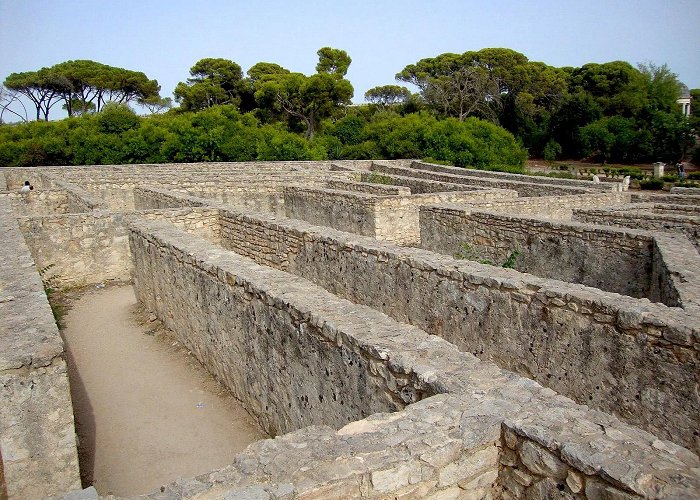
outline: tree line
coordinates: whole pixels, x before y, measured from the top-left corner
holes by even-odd
[[[565,158],[574,159],[589,158],[599,161],[635,162],[654,161],[677,161],[685,156],[695,143],[695,131],[698,124],[698,113],[695,105],[690,121],[683,116],[676,101],[687,90],[667,66],[644,63],[636,67],[626,62],[590,63],[578,68],[568,67],[559,68],[528,60],[526,56],[511,49],[495,48],[458,54],[446,53],[408,65],[395,75],[398,81],[413,84],[419,89],[416,96],[404,87],[388,85],[372,88],[365,95],[367,100],[381,106],[408,105],[411,109],[422,106],[441,116],[450,116],[462,120],[468,116],[476,116],[499,124],[514,134],[528,150],[530,155],[548,159]],[[692,90],[691,94],[698,98],[700,90]]]
[[[156,80],[149,80],[144,73],[111,66],[88,60],[75,60],[57,64],[51,67],[33,71],[11,74],[4,80],[4,87],[26,97],[33,103],[36,113],[36,120],[42,119],[48,121],[50,112],[54,105],[61,102],[69,117],[75,116],[94,111],[99,112],[107,102],[127,104],[131,102],[138,102],[145,105],[160,99],[159,93],[160,87]]]
[[[528,154],[548,159],[581,158],[618,162],[675,161],[687,154],[694,142],[695,113],[688,121],[675,103],[684,87],[666,65],[643,64],[636,68],[622,61],[562,69],[527,60],[526,56],[510,49],[488,49],[460,54],[443,54],[411,64],[395,75],[398,82],[415,85],[417,93],[396,84],[374,87],[365,94],[366,105],[350,106],[354,88],[345,77],[352,60],[344,50],[325,47],[317,52],[316,74],[308,75],[291,71],[275,63],[258,62],[245,73],[235,61],[209,57],[194,63],[186,80],[177,85],[173,94],[178,107],[159,95],[159,84],[142,73],[88,61],[70,61],[33,72],[8,75],[0,92],[0,113],[17,103],[17,93],[27,97],[36,107],[36,119],[47,122],[51,108],[61,102],[70,117],[66,120],[0,127],[0,165],[38,164],[277,159],[311,159],[427,157],[464,166],[486,166],[485,158],[495,165],[518,168]],[[153,115],[139,118],[127,104],[145,105]],[[492,148],[483,139],[495,141]]]

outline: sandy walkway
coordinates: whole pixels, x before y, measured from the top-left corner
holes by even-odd
[[[71,387],[80,441],[80,457],[84,480],[93,483],[100,494],[131,495],[150,492],[180,476],[188,477],[224,466],[232,461],[233,456],[251,442],[264,437],[235,400],[221,391],[221,387],[189,356],[167,336],[148,334],[149,325],[139,325],[135,318],[136,303],[131,286],[95,290],[80,298],[66,317],[64,334],[68,355]]]

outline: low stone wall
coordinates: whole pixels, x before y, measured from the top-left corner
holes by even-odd
[[[444,182],[501,189],[511,189],[517,191],[519,196],[525,197],[571,195],[595,192],[599,192],[599,189],[588,189],[588,188],[530,182],[528,176],[522,176],[522,180],[496,179],[470,176],[462,174],[458,175],[451,173],[434,172],[427,170],[399,167],[383,163],[374,162],[370,168],[372,172],[418,178]]]
[[[207,204],[206,200],[199,199],[185,193],[181,193],[150,187],[145,188],[136,188],[133,193],[134,197],[134,205],[137,210],[170,209],[174,208],[195,207],[201,207]]]
[[[138,297],[164,320],[206,365],[265,423],[281,420],[292,428],[309,422],[340,427],[344,420],[389,403],[397,406],[397,412],[372,415],[339,428],[313,426],[251,445],[228,467],[193,479],[179,480],[148,497],[156,499],[214,495],[233,497],[357,498],[424,497],[434,493],[441,498],[505,496],[529,488],[541,498],[578,493],[584,498],[645,496],[662,498],[686,495],[700,487],[700,460],[688,451],[619,422],[615,417],[588,410],[530,381],[486,363],[417,328],[397,323],[376,311],[339,299],[306,280],[266,268],[159,223],[134,224],[130,237],[135,259],[135,284]],[[448,393],[420,399],[436,392]]]
[[[304,220],[312,224],[323,225],[335,228],[339,230],[367,236],[376,236],[376,209],[377,197],[369,194],[325,189],[314,189],[291,186],[284,189],[286,217]]]
[[[52,186],[45,184],[40,170],[33,168],[2,168],[0,171],[3,175],[5,183],[5,190],[19,192],[19,189],[23,186],[25,181],[29,181],[36,189],[48,189]]]
[[[461,349],[533,379],[561,393],[599,409],[620,415],[624,420],[696,450],[700,449],[700,438],[693,433],[700,427],[700,398],[696,391],[700,324],[698,317],[683,310],[571,284],[469,262],[462,262],[424,250],[401,248],[371,239],[284,219],[221,211],[222,245],[259,262],[295,273],[354,303],[369,305],[399,321],[410,323],[452,342]]]
[[[574,209],[588,209],[629,203],[630,199],[628,193],[618,192],[609,193],[556,196],[526,197],[510,199],[503,199],[476,201],[470,204],[472,208],[490,212],[534,216],[544,219],[565,220],[571,220]]]
[[[687,215],[679,212],[669,213],[655,213],[653,206],[631,204],[618,207],[591,209],[574,210],[572,218],[575,221],[639,229],[650,231],[675,232],[685,234],[700,252],[700,215]]]
[[[653,237],[649,233],[573,223],[566,223],[484,212],[474,212],[469,208],[447,205],[421,207],[420,215],[421,247],[439,253],[472,260],[485,259],[497,265],[504,263],[514,251],[518,253],[513,269],[539,276],[593,287],[638,298],[645,297],[652,299],[659,295],[652,290]]]
[[[329,180],[323,187],[327,189],[345,191],[352,191],[383,196],[404,196],[411,195],[411,191],[410,188],[398,186],[381,184],[377,184],[366,182],[358,182],[335,180]]]
[[[673,195],[681,195],[700,196],[700,188],[692,188],[673,186],[675,187],[671,187],[670,192]]]
[[[421,179],[414,177],[386,174],[387,173],[379,174],[372,172],[359,172],[361,180],[366,183],[378,183],[378,181],[386,182],[392,185],[397,186],[406,187],[410,189],[412,194],[419,194],[441,192],[455,191],[476,190],[481,188],[473,186],[468,186],[464,184],[460,184]]]
[[[684,205],[693,205],[697,206],[700,205],[700,196],[688,195],[650,193],[641,192],[637,193],[630,193],[632,203],[654,203],[661,204]]]
[[[36,216],[69,213],[69,196],[66,191],[58,190],[35,190],[27,193],[11,192],[4,193],[0,196],[6,197],[11,203],[12,209],[16,215],[23,216]]]
[[[56,283],[62,286],[72,286],[97,283],[108,281],[129,281],[131,262],[128,244],[127,224],[133,218],[163,219],[192,232],[202,235],[212,241],[217,241],[219,237],[218,211],[210,208],[189,208],[180,210],[145,211],[128,214],[106,212],[102,213],[69,214],[53,216],[19,218],[19,224],[34,261],[39,269],[50,267]]]
[[[556,185],[560,185],[566,187],[577,187],[599,191],[614,191],[615,187],[611,185],[599,185],[591,181],[543,176],[527,175],[496,171],[491,171],[440,165],[417,161],[410,162],[409,167],[414,169],[435,172],[474,177],[479,177],[498,180],[520,181],[539,184]]]
[[[108,209],[108,204],[104,198],[100,196],[96,196],[86,190],[56,178],[52,177],[48,180],[49,175],[44,175],[45,183],[64,190],[69,194],[69,206],[68,213],[88,212],[93,210]]]
[[[241,400],[268,433],[275,435],[318,424],[341,427],[348,422],[379,412],[395,411],[437,392],[433,385],[419,378],[415,372],[392,365],[350,333],[361,327],[366,329],[367,337],[384,337],[392,321],[374,310],[354,305],[331,295],[312,283],[292,275],[262,267],[247,258],[215,248],[206,240],[197,239],[164,225],[132,224],[130,242],[134,263],[134,281],[139,301],[156,313],[198,359]],[[360,324],[350,318],[352,308],[368,317]],[[212,315],[216,318],[214,330],[201,322],[203,318]],[[315,311],[325,311],[326,318],[313,318]],[[332,310],[345,311],[350,317],[330,314]],[[207,297],[219,297],[213,302]]]
[[[8,498],[44,498],[54,494],[66,493],[80,487],[80,479],[72,407],[62,341],[45,294],[37,269],[23,240],[7,199],[0,197],[0,232],[3,236],[0,272],[0,463],[0,497],[5,489]]]
[[[286,216],[303,220],[313,224],[328,226],[339,230],[367,236],[373,236],[379,239],[401,245],[418,245],[420,241],[418,209],[421,205],[429,203],[454,202],[469,203],[473,201],[508,198],[516,196],[515,191],[501,190],[487,190],[459,191],[401,196],[380,196],[358,192],[296,187],[289,187],[284,190]]]
[[[652,278],[653,290],[658,295],[651,298],[670,306],[681,307],[700,317],[700,260],[696,249],[688,239],[681,235],[654,233],[654,244]]]

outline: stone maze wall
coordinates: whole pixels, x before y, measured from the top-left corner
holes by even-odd
[[[597,209],[578,209],[573,212],[573,220],[588,223],[603,224],[622,227],[628,227],[650,231],[677,232],[685,234],[700,252],[700,213],[696,210],[700,205],[700,197],[698,197],[698,205],[692,206],[690,211],[686,205],[670,205],[662,206],[652,203],[636,203]]]
[[[422,164],[414,163],[409,167],[403,167],[375,162],[371,165],[370,170],[377,173],[419,178],[420,179],[468,185],[478,187],[509,189],[517,191],[519,196],[527,197],[569,195],[599,192],[603,189],[592,183],[587,187],[565,186],[550,182],[546,183],[534,182],[530,179],[524,180],[511,180],[507,178],[499,178],[479,177],[453,173],[444,173],[431,169],[427,170],[422,168]],[[550,178],[544,178],[547,182]]]
[[[660,217],[696,218],[699,205],[692,194],[656,195],[605,192],[590,183],[484,173],[402,160],[395,162],[303,162],[6,169],[0,177],[0,221],[12,244],[1,250],[19,261],[0,269],[0,483],[14,499],[58,495],[79,488],[72,419],[60,341],[36,269],[48,268],[60,284],[133,280],[137,295],[247,408],[265,429],[278,437],[251,444],[229,467],[194,478],[178,480],[147,498],[232,497],[275,498],[401,497],[466,498],[696,498],[700,491],[700,370],[700,256],[682,228],[641,231],[524,218],[523,213],[564,219],[585,209],[608,210],[627,206]],[[471,233],[489,250],[530,241],[542,277],[452,258],[450,246],[467,242]],[[580,278],[626,295],[554,279],[543,255],[570,257],[572,253],[597,264]],[[64,193],[66,201],[32,210],[16,191],[28,179],[43,193]],[[442,221],[427,222],[443,209],[463,225],[449,234]],[[31,378],[37,400],[21,396]],[[382,238],[433,249],[400,247]],[[374,225],[373,235],[362,236],[363,224]]]
[[[287,187],[284,191],[285,215],[290,218],[300,219],[314,224],[332,227],[339,230],[376,238],[402,245],[416,245],[420,244],[419,219],[419,209],[423,204],[450,202],[459,203],[481,202],[485,199],[493,199],[510,198],[518,195],[513,191],[495,189],[491,190],[456,191],[439,193],[407,194],[396,196],[385,196],[352,191],[298,187]]]
[[[646,297],[659,303],[659,291],[653,288],[658,281],[652,278],[653,248],[653,236],[646,232],[580,224],[559,222],[479,211],[452,205],[421,207],[421,248],[461,258],[474,260],[485,259],[499,265],[505,262],[513,252],[518,252],[513,268],[519,271],[543,277],[581,284],[638,298]]]
[[[575,209],[590,209],[598,207],[608,207],[629,202],[629,194],[620,192],[579,195],[529,197],[517,197],[510,199],[488,199],[481,201],[475,201],[469,204],[474,209],[498,213],[534,216],[540,219],[565,220],[571,220]]]
[[[559,397],[533,382],[504,371],[414,327],[395,322],[375,310],[340,299],[306,280],[267,268],[161,224],[132,224],[130,241],[135,258],[135,285],[139,298],[155,310],[214,374],[235,392],[270,431],[301,429],[279,438],[254,444],[225,470],[174,484],[151,498],[188,496],[225,487],[229,496],[256,494],[266,499],[296,494],[301,498],[407,496],[425,496],[429,494],[516,497],[531,489],[535,497],[547,498],[562,492],[585,493],[589,498],[682,493],[686,487],[667,480],[669,475],[699,462],[694,454]],[[682,482],[693,488],[700,478],[681,472]],[[207,296],[220,296],[221,310],[212,311]],[[634,453],[635,464],[617,463],[627,453]],[[557,425],[538,416],[532,413],[556,415]],[[619,446],[600,448],[615,435]],[[381,413],[344,425],[379,409]],[[232,358],[243,360],[242,366],[226,362]],[[271,415],[263,406],[276,408]]]
[[[615,185],[603,185],[595,184],[589,181],[542,176],[529,176],[525,181],[521,174],[514,174],[505,172],[469,169],[450,166],[432,164],[424,162],[412,161],[408,166],[413,169],[434,172],[446,173],[462,177],[474,177],[494,180],[524,182],[535,184],[555,185],[565,187],[576,187],[583,188],[589,191],[608,191],[615,190]]]
[[[38,270],[22,237],[7,196],[1,196],[0,201],[0,232],[3,236],[0,272],[0,454],[2,458],[0,492],[5,489],[9,498],[44,498],[56,492],[65,492],[80,488],[80,481],[72,407],[62,341],[47,300]]]
[[[11,192],[3,193],[2,197],[7,198],[10,202],[14,212],[40,216],[52,214],[61,214],[69,212],[69,195],[67,191],[57,190],[38,190],[27,193]]]
[[[697,447],[700,401],[696,395],[699,318],[679,309],[559,281],[539,278],[511,270],[462,261],[418,249],[400,248],[324,228],[307,226],[300,221],[221,211],[222,245],[265,265],[276,267],[314,281],[333,293],[354,302],[371,306],[399,321],[410,323],[451,342],[460,348],[529,377],[561,393],[599,409],[612,412],[633,423],[692,447]]]

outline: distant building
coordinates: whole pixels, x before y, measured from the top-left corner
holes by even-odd
[[[690,116],[691,110],[691,97],[689,92],[687,88],[685,88],[680,98],[676,102],[680,105],[682,114],[685,116]]]

